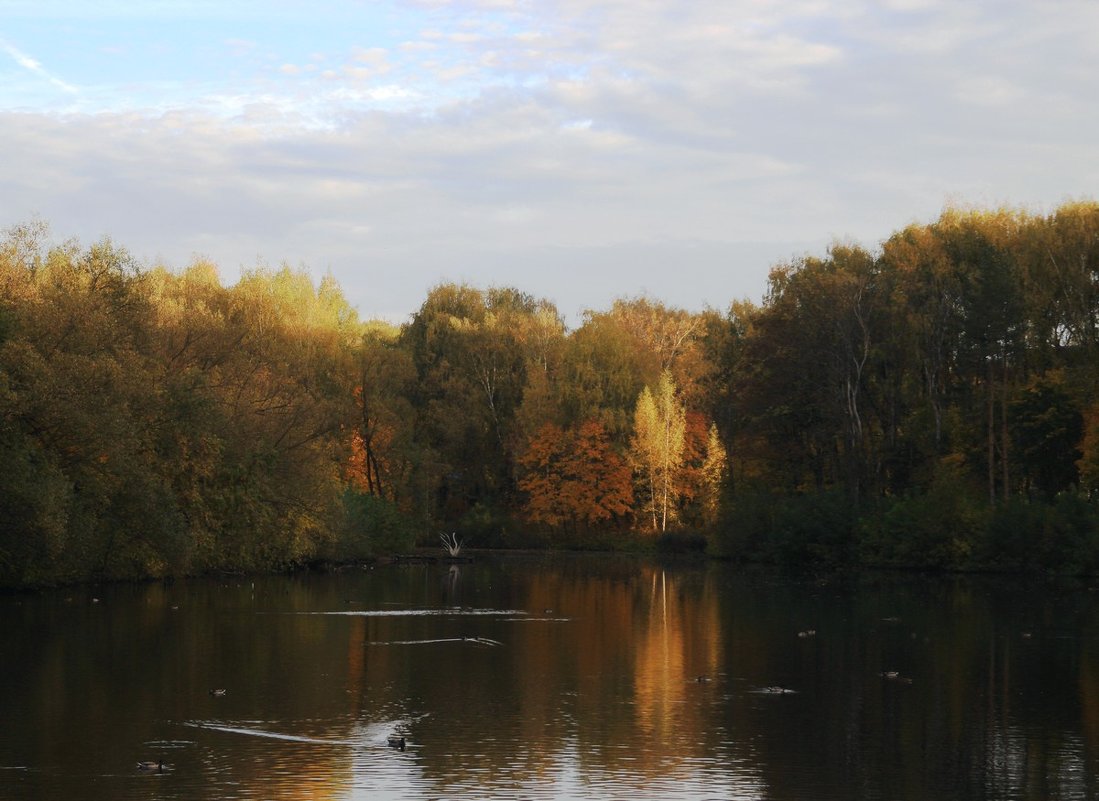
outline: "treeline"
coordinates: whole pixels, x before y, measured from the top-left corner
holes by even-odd
[[[13,585],[105,577],[264,569],[403,549],[451,530],[475,546],[607,547],[645,541],[797,566],[852,564],[1084,572],[1099,570],[1099,515],[1093,502],[1099,472],[1099,204],[1081,201],[1040,216],[1016,210],[946,212],[932,224],[908,226],[872,252],[845,244],[773,269],[764,301],[693,314],[644,298],[623,298],[569,331],[553,304],[513,289],[440,284],[404,326],[360,321],[330,277],[316,284],[301,271],[256,269],[224,287],[213,264],[199,262],[180,272],[143,268],[113,243],[48,245],[40,225],[13,227],[0,247],[0,582]]]
[[[343,505],[340,459],[352,410],[360,334],[357,317],[330,279],[316,289],[308,277],[288,270],[248,273],[232,288],[221,287],[215,267],[200,261],[179,274],[139,268],[125,251],[105,241],[83,250],[73,243],[45,249],[40,225],[13,228],[0,248],[0,578],[7,585],[209,571],[265,569],[312,559],[339,540]]]
[[[876,255],[856,247],[835,246],[826,258],[809,258],[773,271],[763,306],[732,317],[734,345],[723,430],[741,457],[732,487],[729,550],[800,564],[817,560],[926,567],[1028,569],[1087,572],[1099,570],[1099,537],[1094,499],[1099,481],[1099,204],[1072,202],[1044,217],[1011,210],[980,212],[948,211],[931,225],[912,225],[889,238]]]

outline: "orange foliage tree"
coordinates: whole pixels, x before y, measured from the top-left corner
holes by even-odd
[[[628,513],[633,500],[630,466],[613,449],[604,426],[599,422],[587,421],[574,429],[564,429],[549,422],[541,428],[519,461],[524,473],[517,486],[528,496],[523,510],[529,521],[556,528],[575,529],[581,525],[590,526]]]

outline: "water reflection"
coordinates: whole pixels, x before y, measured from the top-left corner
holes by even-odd
[[[1009,799],[1098,797],[1099,675],[1094,595],[1079,587],[1018,586],[998,581],[866,580],[817,585],[746,576],[718,567],[672,567],[629,560],[582,558],[548,561],[499,560],[449,568],[420,565],[328,576],[98,588],[93,595],[76,591],[0,599],[0,622],[5,632],[5,680],[0,687],[0,797],[113,799],[620,798]],[[134,765],[162,758],[172,770],[145,776]],[[406,738],[404,752],[388,746],[392,734]]]

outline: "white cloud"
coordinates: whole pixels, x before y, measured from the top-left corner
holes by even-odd
[[[144,257],[163,256],[178,267],[199,251],[220,263],[225,277],[257,257],[332,270],[363,313],[410,311],[439,279],[510,283],[557,300],[569,315],[646,287],[655,297],[694,307],[760,293],[767,264],[850,235],[871,245],[908,221],[933,217],[951,194],[1041,205],[1092,192],[1099,183],[1099,109],[1094,102],[1099,14],[1071,0],[1056,15],[1018,2],[937,3],[903,0],[832,3],[773,0],[548,0],[538,3],[453,2],[418,4],[415,25],[326,43],[324,55],[267,41],[253,53],[257,71],[236,82],[170,80],[144,85],[137,75],[125,98],[113,84],[81,88],[87,114],[0,113],[0,152],[20,154],[0,174],[0,192],[16,222],[38,212],[60,232],[91,240],[106,232]],[[6,49],[25,73],[41,74]]]
[[[40,62],[24,53],[14,46],[4,40],[0,40],[0,47],[22,68],[45,80],[55,87],[69,94],[77,94],[79,91],[77,87],[57,77],[44,68]]]
[[[905,12],[920,12],[939,9],[943,6],[943,0],[880,0],[882,5],[886,8],[894,11]]]
[[[1025,97],[1024,92],[1014,83],[999,76],[965,76],[959,82],[956,89],[956,95],[961,102],[985,106],[1008,106],[1021,102]]]
[[[351,61],[367,65],[375,69],[387,71],[391,68],[388,62],[388,54],[386,49],[378,47],[363,48],[361,47],[356,47],[352,49],[351,57]]]

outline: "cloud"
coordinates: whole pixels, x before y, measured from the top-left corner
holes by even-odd
[[[54,86],[69,94],[77,94],[79,91],[77,87],[55,76],[45,69],[38,61],[24,53],[6,41],[0,39],[0,47],[22,68],[44,79]]]
[[[392,71],[393,67],[389,60],[388,52],[385,48],[377,47],[354,47],[350,55],[349,62],[344,68],[345,73],[357,79],[372,78],[387,74]]]
[[[981,106],[1009,106],[1018,103],[1025,98],[1024,92],[1015,84],[1011,81],[998,76],[965,76],[959,81],[955,91],[960,101]]]
[[[1052,15],[1016,2],[933,3],[911,0],[834,4],[801,0],[702,0],[690,4],[643,0],[548,0],[539,4],[463,2],[417,4],[412,21],[326,41],[324,57],[311,54],[315,41],[279,45],[266,34],[255,61],[214,70],[205,81],[126,85],[127,94],[108,83],[81,91],[88,113],[0,113],[0,152],[19,153],[0,174],[11,223],[38,213],[60,232],[91,240],[108,233],[140,256],[182,266],[197,252],[218,261],[225,277],[259,259],[331,269],[361,311],[402,317],[441,279],[513,284],[556,300],[569,315],[643,289],[662,299],[693,308],[761,294],[768,264],[849,236],[871,245],[914,219],[933,218],[949,196],[1042,205],[1093,192],[1099,181],[1099,107],[1092,101],[1099,49],[1090,33],[1099,17],[1074,0]],[[231,84],[220,77],[236,70],[243,76]]]

